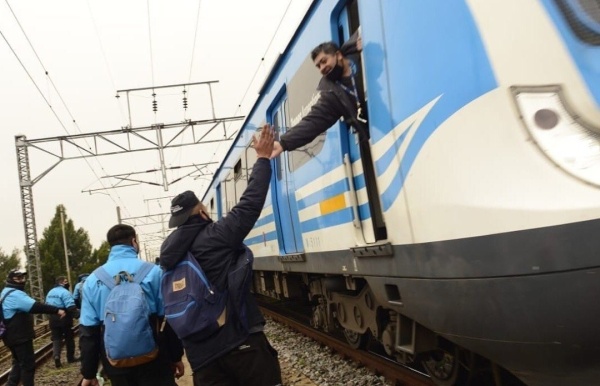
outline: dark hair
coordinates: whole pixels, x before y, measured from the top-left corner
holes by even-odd
[[[55,284],[59,284],[66,279],[66,276],[58,276],[55,280]]]
[[[328,41],[330,42],[325,42],[320,44],[314,48],[311,52],[311,59],[314,61],[317,56],[321,53],[328,54],[334,54],[340,50],[339,46],[335,43],[332,41]]]
[[[109,229],[107,233],[107,240],[110,246],[122,244],[127,245],[131,245],[131,240],[136,237],[136,233],[134,228],[128,225],[122,224],[118,224]]]

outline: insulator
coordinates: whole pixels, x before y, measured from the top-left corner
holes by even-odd
[[[157,112],[157,101],[155,100],[153,100],[152,105],[153,111],[156,112]]]
[[[183,108],[186,109],[187,109],[188,106],[187,97],[184,97],[183,100]]]

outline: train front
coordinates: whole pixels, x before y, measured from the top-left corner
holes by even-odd
[[[387,229],[397,229],[395,245],[414,245],[396,248],[396,265],[389,270],[413,277],[384,282],[397,284],[403,299],[403,313],[449,340],[505,367],[529,385],[592,385],[600,379],[600,308],[596,302],[600,289],[600,5],[597,0],[485,1],[467,0],[463,11],[456,4],[427,17],[427,22],[413,14],[387,30],[389,67],[398,70],[391,82],[391,99],[398,102],[391,114],[402,117],[396,127],[404,142],[398,149],[398,164],[389,165],[404,171],[401,188],[407,200],[383,198]]]

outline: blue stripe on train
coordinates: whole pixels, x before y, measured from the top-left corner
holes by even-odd
[[[353,218],[352,209],[350,208],[345,208],[345,209],[322,216],[307,220],[301,223],[302,232],[305,233],[346,223],[351,222]]]
[[[277,235],[276,231],[272,231],[267,233],[245,239],[244,242],[247,246],[255,245],[256,244],[260,244],[264,242],[268,242],[273,240],[277,240]]]
[[[274,221],[274,214],[272,213],[270,214],[258,219],[255,224],[254,227],[254,228],[259,227],[265,225]]]
[[[349,190],[345,178],[327,186],[320,190],[301,199],[297,201],[298,203],[298,210],[301,210],[312,205],[317,204],[322,201],[343,193]]]
[[[382,67],[376,60],[386,61],[384,68],[394,71],[369,74],[369,84],[377,85],[387,81],[390,95],[380,94],[369,88],[369,106],[382,115],[374,118],[376,126],[381,124],[381,129],[374,127],[373,138],[375,142],[381,139],[386,133],[437,97],[442,96],[416,130],[402,158],[400,167],[395,173],[392,184],[382,195],[382,206],[384,211],[390,208],[399,195],[404,181],[424,144],[437,128],[452,115],[473,100],[498,86],[476,24],[465,2],[455,1],[420,0],[416,1],[385,1],[386,11],[382,16],[383,44],[380,57],[374,56],[367,57],[367,71],[369,66]],[[381,175],[389,164],[382,162],[377,164],[377,174]],[[386,114],[391,126],[385,123]]]

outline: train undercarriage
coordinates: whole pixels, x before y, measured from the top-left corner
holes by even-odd
[[[403,306],[400,295],[394,291],[394,286],[386,287],[386,305],[381,301],[364,278],[338,275],[332,276],[301,273],[286,273],[266,271],[256,271],[254,277],[254,293],[276,299],[297,302],[310,309],[310,323],[312,327],[333,335],[343,335],[349,345],[356,349],[369,349],[376,347],[391,359],[401,364],[428,373],[435,385],[444,386],[479,385],[508,386],[524,385],[520,380],[503,368],[481,356],[455,344],[400,312]]]

